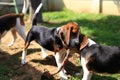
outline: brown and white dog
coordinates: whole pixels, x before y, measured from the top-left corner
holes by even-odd
[[[94,42],[93,40],[89,39],[86,37],[84,41],[83,39],[84,47],[81,47],[81,63],[83,70],[83,74],[84,72],[82,80],[90,80],[93,73],[93,72],[104,73],[116,73],[120,72],[120,47],[114,46],[102,46]],[[85,37],[84,35],[83,37]]]
[[[47,56],[46,51],[45,53],[44,48],[48,50],[55,52],[55,57],[58,68],[59,69],[63,60],[64,60],[64,58],[66,55],[66,50],[69,49],[70,49],[71,53],[73,53],[73,49],[76,48],[76,51],[78,46],[79,46],[79,40],[80,32],[78,24],[75,22],[70,22],[60,27],[56,28],[48,28],[44,26],[37,26],[36,23],[37,25],[36,21],[37,23],[36,19],[36,15],[39,11],[41,7],[42,3],[38,6],[38,7],[33,18],[34,18],[33,21],[33,25],[29,32],[28,32],[25,43],[24,48],[22,54],[22,61],[21,59],[22,64],[25,64],[26,63],[26,59],[27,49],[29,46],[31,41],[35,40],[38,44],[42,46],[43,48],[40,49],[44,49],[42,51],[42,55],[45,56]],[[65,73],[64,67],[60,72],[60,76],[63,80],[68,79]]]
[[[25,40],[26,38],[25,29],[23,17],[24,17],[24,14],[8,13],[10,14],[7,14],[0,16],[0,40],[1,42],[1,38],[4,37],[5,34],[10,30],[11,30],[13,36],[13,40],[11,42],[8,46],[12,46],[15,41],[17,37],[16,34],[16,29],[17,31],[21,37]]]

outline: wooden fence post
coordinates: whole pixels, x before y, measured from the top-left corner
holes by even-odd
[[[101,13],[102,11],[102,0],[93,0],[91,12],[96,13]]]

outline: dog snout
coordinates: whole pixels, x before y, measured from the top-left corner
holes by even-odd
[[[77,38],[75,41],[76,46],[77,45],[79,44],[79,40]]]
[[[73,47],[79,44],[79,40],[77,39],[72,39],[70,45]]]

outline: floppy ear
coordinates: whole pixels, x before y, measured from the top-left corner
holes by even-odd
[[[87,36],[86,36],[82,34],[80,36],[80,50],[81,50],[88,44],[88,40]]]
[[[66,34],[65,37],[66,35],[65,39],[66,37],[65,41],[67,45],[69,45],[71,36],[72,27],[69,27],[67,31],[66,30]]]
[[[64,27],[62,28],[61,29],[59,32],[60,37],[66,46],[68,46],[70,42],[70,38],[72,29],[72,27],[69,27],[67,28]],[[64,26],[66,26],[65,24]]]

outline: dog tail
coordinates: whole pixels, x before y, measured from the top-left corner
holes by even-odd
[[[40,10],[42,6],[42,2],[41,2],[35,11],[34,16],[33,14],[32,26],[35,25],[37,25],[37,15]]]

